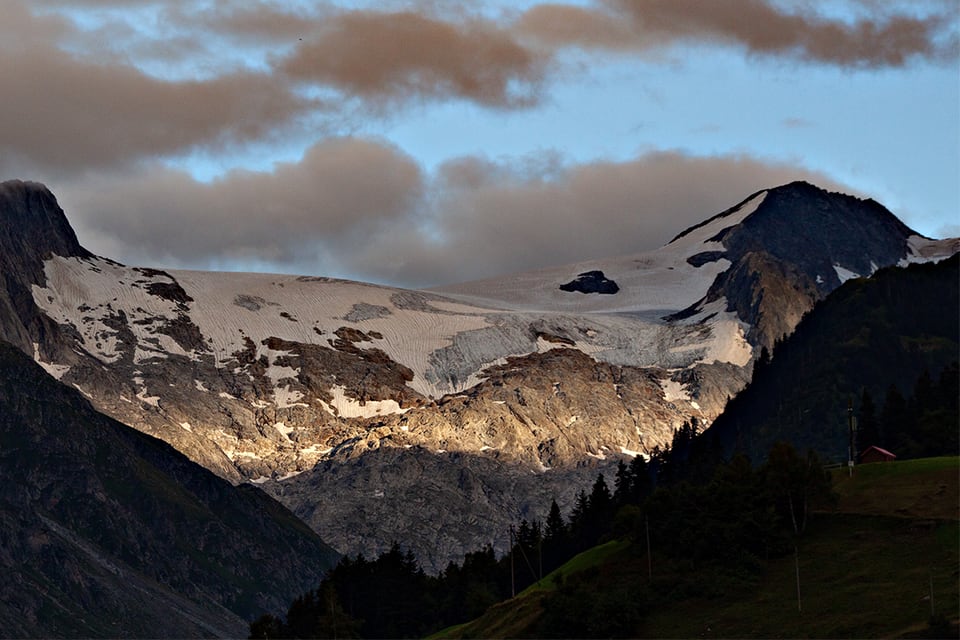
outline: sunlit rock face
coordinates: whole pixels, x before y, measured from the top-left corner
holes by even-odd
[[[436,570],[456,555],[485,543],[507,544],[500,534],[509,522],[543,515],[552,496],[565,507],[583,483],[624,457],[646,453],[669,442],[676,427],[692,417],[708,425],[747,381],[757,349],[790,332],[803,314],[847,278],[868,275],[878,267],[946,256],[957,243],[920,239],[880,205],[798,183],[763,191],[685,231],[657,251],[556,267],[422,292],[319,277],[180,271],[125,266],[82,250],[53,196],[40,184],[6,183],[0,187],[0,228],[6,279],[0,292],[0,330],[61,382],[79,389],[103,412],[172,444],[192,459],[232,482],[255,482],[292,507],[343,552],[377,552],[399,538]],[[443,543],[422,534],[438,519],[448,523]],[[425,509],[417,491],[436,496]],[[433,485],[417,481],[428,468]]]

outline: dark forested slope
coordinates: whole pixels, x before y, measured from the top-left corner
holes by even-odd
[[[904,399],[891,427],[901,431],[921,428],[926,413],[941,412],[941,419],[924,427],[931,431],[942,431],[948,447],[957,448],[948,433],[956,430],[956,419],[939,405],[957,397],[955,365],[960,349],[960,270],[960,254],[941,262],[882,269],[871,277],[848,281],[806,315],[792,335],[776,345],[771,358],[763,354],[757,361],[752,383],[732,401],[705,434],[712,442],[748,453],[754,460],[761,459],[774,441],[787,440],[799,448],[813,448],[826,460],[846,460],[848,407],[851,402],[858,418],[866,395],[880,412],[888,396]],[[909,438],[899,438],[900,445],[910,448],[909,455],[954,454],[955,450],[927,451]],[[917,385],[930,388],[914,396]],[[905,399],[908,395],[915,398],[912,408]],[[861,442],[862,447],[877,443]]]
[[[245,619],[283,603],[315,583],[337,556],[309,528],[260,490],[248,485],[235,487],[188,460],[170,446],[97,413],[79,392],[60,384],[13,346],[0,342],[0,540],[0,626],[5,636],[28,637],[74,636],[155,637],[235,636],[245,631]]]

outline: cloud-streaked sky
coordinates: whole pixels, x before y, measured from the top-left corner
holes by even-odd
[[[960,235],[960,4],[955,0],[651,0],[325,2],[318,0],[4,0],[0,31],[0,177],[43,181],[55,192],[84,246],[130,264],[187,268],[256,270],[346,277],[405,286],[429,286],[561,263],[646,250],[762,188],[800,179],[881,201],[918,232],[935,237]]]

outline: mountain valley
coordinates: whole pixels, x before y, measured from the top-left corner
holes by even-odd
[[[431,572],[488,542],[500,553],[508,547],[507,530],[521,518],[540,518],[551,497],[569,511],[576,490],[621,460],[668,445],[676,428],[692,417],[708,425],[747,382],[758,351],[790,333],[806,312],[844,281],[886,266],[944,258],[960,249],[958,240],[936,241],[916,235],[879,204],[797,182],[758,192],[652,252],[567,265],[431,290],[416,291],[313,276],[196,272],[125,266],[83,250],[53,195],[42,185],[14,181],[0,184],[0,242],[5,280],[0,292],[0,336],[14,344],[59,381],[85,395],[99,411],[165,442],[233,484],[253,483],[285,504],[341,553],[377,554],[396,540],[414,552]]]

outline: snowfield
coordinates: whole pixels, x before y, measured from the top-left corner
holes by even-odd
[[[53,257],[45,263],[47,287],[34,286],[33,299],[48,316],[79,331],[84,349],[107,365],[118,360],[127,329],[135,341],[134,364],[178,354],[195,360],[210,353],[218,367],[236,367],[236,354],[252,347],[254,359],[265,358],[274,396],[262,400],[284,408],[298,405],[302,397],[288,385],[300,371],[275,363],[290,352],[272,350],[262,343],[268,338],[329,347],[343,326],[359,330],[369,338],[355,344],[360,349],[377,348],[415,373],[409,387],[433,399],[477,384],[487,366],[504,363],[506,358],[564,346],[575,348],[607,363],[676,368],[703,362],[728,362],[743,366],[752,356],[740,322],[718,301],[684,323],[670,324],[662,318],[702,299],[715,277],[730,265],[723,258],[695,267],[686,260],[695,254],[724,249],[708,239],[750,215],[763,200],[762,193],[737,210],[693,230],[657,251],[607,260],[586,262],[430,291],[414,291],[327,278],[247,273],[226,273],[170,270],[165,272],[123,266],[108,260]],[[344,395],[343,388],[331,384],[332,401],[325,408],[342,417],[365,417],[402,411],[393,400],[360,403]],[[607,295],[560,291],[559,285],[588,270],[601,270],[621,287],[617,294]],[[187,347],[159,329],[186,318],[197,327],[204,344]],[[166,287],[180,287],[186,297],[179,301],[156,293]],[[143,387],[136,397],[155,406],[156,396]],[[59,374],[58,364],[42,363]]]

